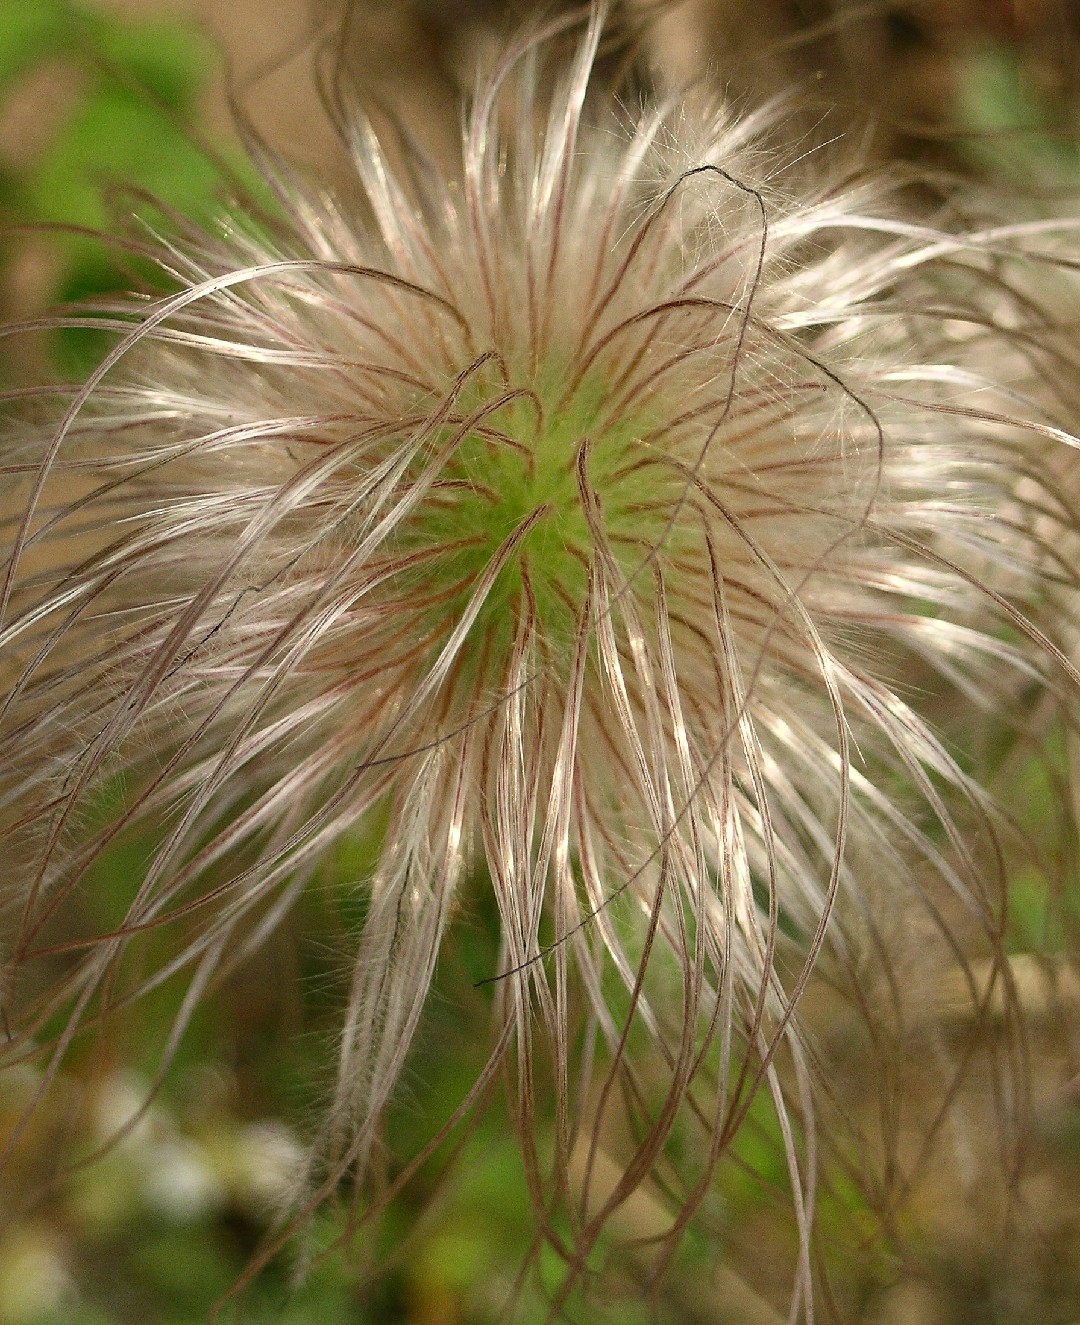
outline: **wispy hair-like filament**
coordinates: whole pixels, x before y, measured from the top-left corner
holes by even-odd
[[[1054,616],[1076,609],[1076,514],[1054,457],[1078,446],[1068,396],[1053,379],[1078,365],[1053,316],[1048,282],[1071,280],[1068,225],[986,222],[965,231],[917,214],[899,183],[863,175],[835,150],[810,159],[783,146],[784,108],[685,110],[676,96],[631,117],[593,77],[605,16],[595,8],[569,68],[549,78],[543,37],[515,48],[481,87],[465,126],[458,180],[398,172],[359,113],[348,134],[367,211],[350,213],[268,160],[285,214],[271,223],[234,217],[222,238],[185,229],[147,242],[174,292],[8,330],[91,325],[117,341],[82,386],[14,392],[3,436],[5,566],[0,594],[0,847],[9,860],[4,994],[16,1060],[48,1048],[44,1090],[80,1031],[170,978],[188,987],[162,1055],[164,1072],[203,992],[261,943],[343,840],[375,836],[371,876],[335,880],[364,899],[325,1118],[301,1208],[351,1182],[362,1222],[417,1168],[384,1129],[441,961],[481,892],[494,900],[497,957],[479,986],[493,1023],[491,1057],[425,1155],[503,1080],[541,1233],[568,1266],[558,1311],[608,1223],[643,1183],[665,1193],[672,1218],[656,1266],[665,1266],[758,1094],[773,1100],[800,1242],[792,1317],[809,1319],[821,1069],[797,1012],[815,971],[852,982],[855,1002],[905,1005],[894,916],[910,909],[966,971],[972,945],[1000,960],[1002,864],[1010,829],[963,736],[1008,709],[1067,702],[1079,680]],[[131,832],[152,842],[116,924],[72,919],[100,861]],[[141,942],[174,932],[175,952],[151,971],[127,960]]]

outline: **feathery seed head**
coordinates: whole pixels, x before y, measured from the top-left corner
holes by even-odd
[[[64,973],[23,1010],[16,1040],[28,1044],[59,1006],[72,1008],[61,1051],[89,1008],[132,996],[118,976],[127,947],[172,918],[186,938],[169,970],[190,969],[192,999],[269,930],[335,843],[385,812],[388,822],[373,877],[351,881],[367,897],[325,1145],[330,1178],[367,1171],[448,933],[484,866],[501,916],[495,1039],[486,1074],[516,1062],[518,1122],[539,1204],[567,1190],[575,1137],[599,1131],[616,1081],[645,1122],[609,1211],[658,1164],[684,1105],[705,1129],[687,1189],[695,1201],[758,1084],[808,1114],[810,1074],[792,1012],[824,944],[850,960],[875,925],[867,858],[895,896],[949,894],[990,938],[999,932],[993,883],[952,816],[958,801],[983,814],[988,801],[940,736],[936,688],[973,708],[1021,701],[1064,661],[1028,615],[1075,577],[1054,543],[1074,527],[1039,458],[1050,445],[1074,443],[1049,391],[1053,345],[1023,274],[1026,246],[1055,239],[1052,226],[955,233],[903,219],[889,185],[815,171],[776,147],[780,113],[646,111],[631,125],[589,88],[602,19],[595,13],[571,69],[545,93],[537,62],[519,50],[482,89],[465,130],[461,180],[396,179],[373,135],[357,123],[352,146],[373,222],[367,225],[278,173],[287,222],[159,241],[176,293],[106,310],[118,344],[83,387],[62,391],[52,422],[11,426],[3,468],[18,496],[2,602],[5,669],[0,825],[27,865],[9,897],[12,972],[47,952],[56,915],[121,829],[156,824],[156,848],[116,930],[77,938]],[[537,1175],[533,1057],[543,1038],[557,1106],[549,1186]],[[786,1134],[802,1229],[809,1225],[814,1175]],[[130,792],[117,818],[93,828],[102,786],[121,769]],[[777,1075],[786,1042],[793,1076]],[[583,1246],[600,1225],[581,1217]]]

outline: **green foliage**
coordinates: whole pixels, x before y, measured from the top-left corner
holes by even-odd
[[[4,0],[0,5],[0,94],[4,93],[12,82],[38,62],[64,48],[67,43],[64,20],[68,8],[59,0],[33,0],[32,4],[23,0]]]
[[[1010,806],[1024,838],[1024,858],[1017,861],[1010,870],[1007,903],[1007,941],[1010,952],[1063,953],[1067,950],[1070,930],[1080,923],[1080,877],[1074,855],[1061,853],[1069,841],[1068,826],[1063,820],[1069,776],[1069,762],[1063,733],[1058,733],[1037,751],[1025,758],[1009,777]]]
[[[209,222],[220,210],[221,170],[193,138],[195,106],[212,64],[207,42],[186,23],[165,19],[131,21],[59,0],[0,0],[0,104],[14,92],[21,78],[46,61],[59,61],[57,76],[80,89],[39,159],[17,176],[6,178],[1,196],[13,221],[55,223],[61,270],[51,297],[58,302],[88,301],[100,295],[161,282],[160,273],[148,262],[123,258],[84,230],[107,230],[134,207],[124,194],[146,195],[195,221]],[[99,360],[109,340],[92,330],[68,329],[55,336],[54,349],[58,370],[68,378],[79,379]]]
[[[960,145],[971,163],[994,178],[1007,178],[1029,187],[1033,184],[1051,188],[1064,185],[1075,186],[1080,176],[1080,159],[1076,144],[1075,125],[1056,124],[1052,109],[1034,87],[1015,50],[1003,45],[985,44],[968,52],[962,65],[957,97],[957,119],[967,132]]]

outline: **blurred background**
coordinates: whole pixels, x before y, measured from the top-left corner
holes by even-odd
[[[184,991],[167,986],[75,1047],[59,1083],[33,1111],[0,1175],[0,1325],[195,1325],[235,1286],[222,1317],[290,1325],[486,1325],[519,1290],[519,1320],[540,1322],[558,1268],[541,1260],[535,1284],[515,1285],[534,1234],[511,1126],[497,1099],[456,1148],[443,1148],[389,1206],[385,1219],[342,1254],[334,1209],[253,1273],[252,1257],[271,1240],[323,1094],[361,908],[346,881],[364,877],[377,845],[361,836],[343,846],[280,932],[201,1008],[168,1073],[158,1081],[160,1051]],[[9,322],[147,280],[150,274],[85,233],[126,224],[135,189],[196,220],[214,221],[244,187],[259,188],[241,145],[247,131],[348,199],[350,166],[317,88],[340,66],[379,115],[396,116],[451,170],[462,89],[507,32],[537,16],[537,6],[482,0],[361,0],[345,9],[328,0],[0,0],[0,321]],[[991,1007],[977,1024],[947,981],[926,991],[936,1035],[906,1040],[886,1081],[864,1054],[850,1007],[822,986],[805,1003],[851,1133],[887,1133],[893,1182],[881,1187],[851,1149],[823,1191],[817,1249],[821,1318],[861,1325],[1076,1325],[1080,1320],[1080,984],[1068,957],[1080,892],[1060,810],[1070,772],[1063,734],[1049,731],[1041,753],[1007,752],[999,760],[1018,818],[1044,855],[1012,862],[1007,924],[1033,1086],[1017,1170],[1002,1156],[992,1063],[1004,1013]],[[707,80],[738,103],[795,90],[807,122],[854,135],[881,162],[964,175],[991,192],[1023,188],[1031,207],[1074,207],[1080,178],[1080,5],[1068,0],[925,0],[891,4],[819,0],[691,0],[683,6],[624,0],[616,15],[638,37],[628,64],[639,90]],[[598,1271],[604,1291],[574,1302],[575,1320],[756,1325],[784,1321],[796,1246],[775,1119],[756,1109],[664,1284],[642,1304],[643,1264],[615,1245],[663,1228],[662,1196],[646,1192],[627,1206]],[[473,927],[446,963],[390,1129],[402,1154],[418,1148],[458,1101],[481,1062],[490,1004],[474,983],[496,966],[495,920],[479,901]],[[0,384],[84,375],[102,349],[92,332],[63,332],[6,341]],[[101,863],[84,902],[107,923],[147,848],[134,839]],[[14,1133],[39,1088],[41,1064],[21,1063],[0,1073],[0,1136]],[[946,1128],[938,1117],[940,1074],[915,1049],[973,1062]],[[93,1158],[119,1127],[124,1138]]]

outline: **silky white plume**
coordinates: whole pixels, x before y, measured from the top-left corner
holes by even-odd
[[[398,173],[360,117],[350,142],[366,208],[338,206],[277,170],[284,218],[154,241],[174,293],[95,311],[117,338],[97,372],[5,426],[1,828],[18,867],[5,881],[13,1049],[28,1048],[60,1008],[68,1017],[50,1041],[54,1070],[80,1024],[183,969],[190,983],[175,1035],[205,988],[266,935],[337,842],[385,820],[375,872],[340,882],[366,900],[314,1195],[394,1149],[379,1128],[413,1045],[440,953],[478,888],[493,890],[501,923],[491,1056],[480,1086],[505,1069],[537,1209],[565,1202],[582,1256],[610,1211],[652,1172],[674,1165],[665,1143],[689,1116],[701,1138],[680,1176],[687,1204],[698,1202],[754,1091],[771,1090],[781,1117],[803,1239],[812,1217],[814,1148],[797,1142],[788,1114],[812,1137],[814,1074],[794,1014],[815,962],[839,971],[875,946],[877,898],[999,935],[999,881],[986,864],[994,813],[966,759],[935,728],[959,704],[977,724],[1077,678],[1036,621],[1074,589],[1073,515],[1050,480],[1049,453],[1075,444],[1052,380],[1076,366],[1038,299],[1066,234],[1050,224],[958,229],[950,215],[912,220],[900,186],[838,167],[836,153],[784,149],[784,109],[688,111],[677,98],[632,117],[590,81],[602,21],[596,14],[567,71],[550,78],[541,43],[519,48],[482,88],[465,125],[461,177],[447,184],[415,157]],[[144,824],[157,843],[116,930],[55,942],[53,927],[111,841]],[[590,1212],[571,1158],[598,1141],[615,1100],[639,1121],[619,1185]],[[165,968],[130,972],[125,953],[165,925],[182,937]],[[20,1005],[20,978],[52,954],[54,977]],[[103,827],[99,807],[121,773],[125,792]],[[535,1116],[552,1099],[552,1131]]]

